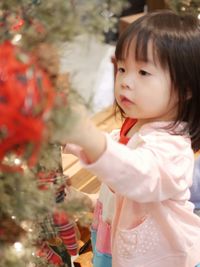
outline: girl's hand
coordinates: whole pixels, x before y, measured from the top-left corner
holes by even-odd
[[[106,147],[106,138],[104,134],[99,130],[91,120],[87,114],[85,108],[82,106],[78,105],[75,107],[71,108],[71,120],[70,127],[66,133],[64,142],[68,144],[64,150],[64,153],[71,153],[77,156],[88,163],[92,163],[98,159],[104,151]]]
[[[80,157],[81,153],[83,149],[79,146],[74,144],[68,144],[64,145],[62,149],[62,153],[67,154],[72,154],[77,157]]]
[[[61,141],[64,143],[71,144],[75,144],[81,146],[82,143],[84,142],[85,134],[86,133],[90,123],[91,123],[85,107],[79,103],[77,104],[78,103],[74,104],[71,104],[69,114],[67,118],[68,122],[66,126],[66,133],[64,138],[65,139]],[[65,150],[65,154],[66,152],[68,150]]]

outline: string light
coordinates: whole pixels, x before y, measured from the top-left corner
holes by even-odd
[[[183,5],[181,8],[181,11],[185,11],[186,9]]]
[[[13,246],[14,246],[15,250],[18,254],[21,254],[22,253],[24,249],[22,243],[18,242],[15,242]]]
[[[11,42],[13,42],[11,43],[15,45],[21,40],[22,36],[21,34],[16,34],[13,38]]]
[[[24,230],[29,232],[29,233],[33,232],[33,229],[31,227],[31,223],[26,221],[23,221],[21,224],[21,226]]]
[[[20,165],[21,164],[21,160],[17,158],[14,160],[15,165]]]

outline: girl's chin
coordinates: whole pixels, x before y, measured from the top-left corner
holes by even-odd
[[[137,112],[136,112],[131,109],[123,107],[121,107],[126,117],[131,118],[135,118],[139,117],[137,116]]]

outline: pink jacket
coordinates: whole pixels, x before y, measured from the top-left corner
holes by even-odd
[[[166,126],[166,122],[155,122],[144,125],[137,134],[134,134],[126,146],[118,143],[107,135],[107,148],[103,155],[93,164],[87,164],[83,163],[85,167],[98,176],[100,180],[108,185],[116,194],[116,200],[114,218],[112,224],[112,247],[113,267],[193,267],[200,262],[200,219],[197,215],[193,214],[193,205],[188,200],[190,196],[189,188],[192,183],[192,179],[194,159],[190,141],[186,136],[173,135],[160,128]]]

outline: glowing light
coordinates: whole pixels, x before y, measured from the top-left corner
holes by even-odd
[[[14,220],[16,219],[16,216],[15,217],[14,215],[10,217]]]
[[[21,164],[21,160],[17,158],[14,160],[15,165],[20,165]]]
[[[13,243],[15,244],[13,245],[17,253],[19,253],[23,251],[23,247],[22,243],[18,242],[15,242],[17,243]]]
[[[200,21],[200,12],[197,17]]]
[[[13,37],[12,42],[12,44],[16,44],[21,40],[22,36],[21,34],[17,34]]]

